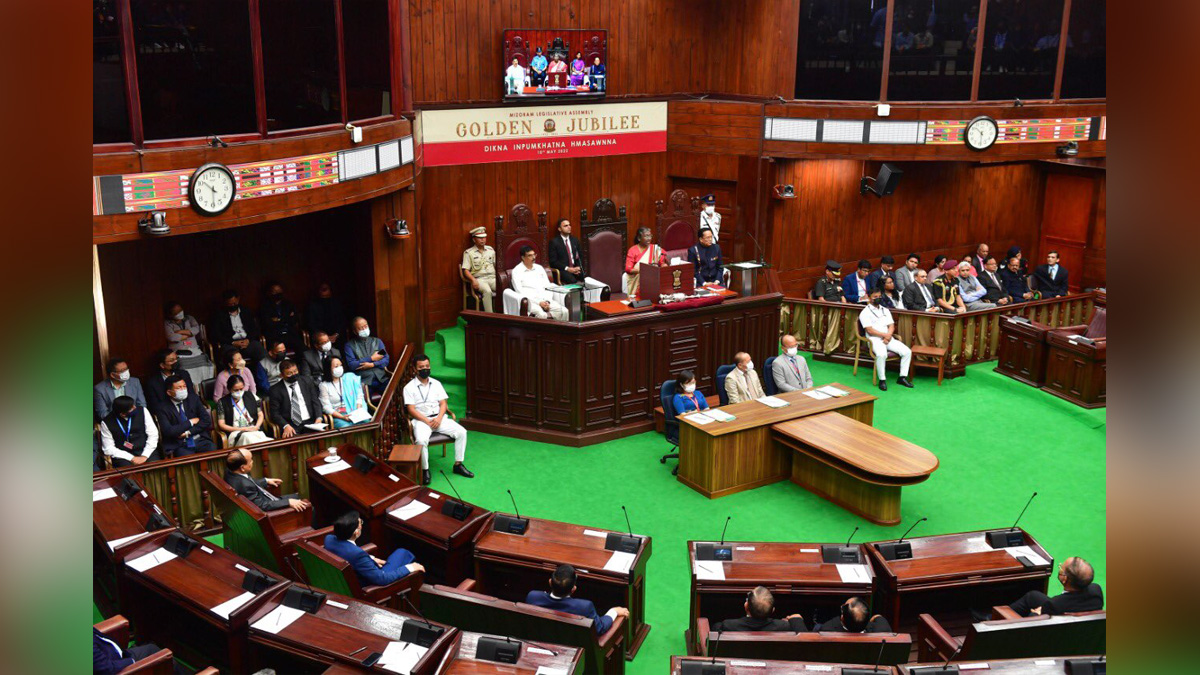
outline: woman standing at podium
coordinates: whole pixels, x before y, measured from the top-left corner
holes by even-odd
[[[623,281],[625,293],[631,298],[636,296],[640,288],[640,264],[667,264],[667,257],[660,247],[653,243],[653,236],[649,227],[640,227],[637,232],[637,243],[629,249],[626,257]]]

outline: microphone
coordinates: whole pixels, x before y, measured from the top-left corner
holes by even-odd
[[[879,672],[879,667],[887,642],[886,638],[881,640],[881,646],[876,658],[874,666],[870,669],[862,668],[842,668],[842,675],[869,675]]]
[[[986,539],[989,545],[994,548],[1000,548],[1021,546],[1025,544],[1023,533],[1017,531],[1017,525],[1031,503],[1038,493],[1034,491],[1012,526],[1008,529],[992,531],[986,533]]]
[[[897,543],[902,542],[905,537],[920,523],[928,519],[926,517],[922,517],[911,526],[897,541]]]
[[[732,547],[726,547],[724,541],[727,528],[732,516],[728,516],[722,531],[721,540],[719,545],[715,545],[710,543],[697,543],[695,547],[696,549],[696,559],[704,561],[716,561],[714,560],[728,561],[732,560]]]
[[[844,546],[828,545],[822,545],[822,558],[823,563],[845,564],[854,564],[861,563],[860,549],[856,546],[850,546],[850,542],[859,529],[856,525]]]
[[[941,669],[942,671],[946,671],[950,669],[949,665],[953,658],[958,655],[961,650],[962,650],[964,645],[960,645],[946,660]],[[954,672],[959,670],[957,666],[953,668]]]
[[[457,502],[448,498],[443,503],[442,511],[443,515],[448,515],[460,521],[465,520],[468,515],[472,512],[474,507],[469,506],[464,502],[443,469],[438,471],[446,480],[451,489],[458,498]]]
[[[1015,521],[1013,525],[1010,529],[1015,531],[1017,525],[1031,503],[1038,493],[1034,491],[1024,507]]]
[[[731,519],[731,516],[727,516],[726,522],[723,528],[722,534],[720,542],[720,545],[724,546],[724,540],[728,525]]]
[[[621,508],[624,512],[629,534],[609,533],[606,538],[605,549],[628,553],[638,553],[642,539],[640,537],[633,535],[626,508],[623,504]]]
[[[722,636],[723,631],[717,633],[717,637],[713,647],[711,663],[715,665],[716,654],[719,647],[719,643]]]
[[[281,604],[292,608],[299,609],[312,614],[316,613],[327,595],[317,591],[300,579],[304,579],[296,569],[289,554],[282,558],[296,576],[297,583],[305,587],[303,589],[292,586],[287,590]]]
[[[845,546],[849,546],[854,534],[856,534],[860,527],[856,526],[849,537],[848,538],[846,543]]]
[[[881,647],[877,655],[872,671],[878,671],[879,665],[881,661],[884,650],[887,644],[887,640],[882,638],[881,643]]]
[[[759,259],[758,262],[760,265],[765,264],[765,259],[762,252],[762,248],[755,237],[747,229],[743,232],[754,242],[756,251],[759,255]]]
[[[408,598],[408,592],[400,593],[400,598],[416,613],[425,624],[424,628],[414,622],[406,621],[401,630],[401,639],[407,642],[414,643],[421,647],[429,648],[444,632],[444,628],[432,624]]]
[[[529,522],[528,519],[522,519],[511,491],[506,489],[512,501],[516,515],[515,518],[502,514],[497,513],[493,521],[493,530],[512,534],[523,535],[527,530]]]
[[[143,489],[124,471],[118,467],[114,466],[113,468],[123,480],[115,487],[115,492],[121,497],[123,501],[127,501]]]
[[[627,529],[630,537],[634,536],[632,532],[631,524],[628,515],[626,507],[622,504],[621,508],[624,514],[625,518],[627,522]]]
[[[911,543],[904,543],[903,540],[916,526],[928,518],[922,517],[913,524],[899,539],[894,542],[888,542],[875,544],[876,548],[884,558],[885,560],[912,559],[912,552]]]

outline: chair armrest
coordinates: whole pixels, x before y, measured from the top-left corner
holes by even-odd
[[[710,623],[708,618],[704,617],[698,617],[697,622],[697,627],[695,639],[697,647],[697,654],[701,656],[707,655],[707,640],[710,633]]]
[[[371,542],[359,547],[364,551],[371,555],[378,549],[376,543]]]
[[[1052,331],[1056,333],[1071,334],[1077,334],[1081,335],[1087,332],[1088,326],[1086,325],[1074,325],[1058,328],[1051,328]]]
[[[1019,614],[1007,606],[993,606],[992,611],[991,620],[1009,620],[1021,618]]]
[[[99,632],[123,647],[128,644],[129,638],[129,621],[123,616],[119,614],[98,623],[94,626]]]
[[[472,578],[466,578],[458,584],[455,588],[461,591],[473,591],[477,585],[477,581]]]
[[[162,649],[148,657],[137,661],[126,668],[120,671],[118,675],[171,675],[174,671],[172,650]]]
[[[616,640],[623,637],[626,619],[624,616],[617,616],[608,630],[603,634],[598,637],[598,644],[602,649],[606,649],[610,645]]]
[[[421,587],[424,582],[424,572],[415,572],[407,575],[385,586],[366,586],[362,588],[364,594],[373,602],[378,602],[406,593],[415,591]]]
[[[198,671],[195,675],[220,675],[218,669],[210,666],[202,670]]]
[[[930,614],[920,614],[918,621],[918,661],[923,662],[938,660],[943,660],[957,649],[958,643]]]

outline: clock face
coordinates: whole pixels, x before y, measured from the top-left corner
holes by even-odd
[[[995,120],[987,116],[979,116],[969,122],[965,130],[964,139],[967,146],[974,150],[980,151],[988,148],[996,141],[998,134],[998,126]]]
[[[194,209],[203,215],[216,215],[226,210],[232,203],[235,193],[235,183],[233,175],[228,168],[219,164],[211,163],[200,167],[194,172],[189,183],[189,200]]]

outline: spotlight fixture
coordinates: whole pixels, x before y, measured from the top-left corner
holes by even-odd
[[[1061,157],[1073,157],[1078,155],[1078,143],[1075,141],[1068,141],[1068,142],[1057,147],[1056,150],[1057,155]]]
[[[151,235],[165,235],[170,233],[170,228],[166,221],[166,212],[162,211],[157,211],[140,218],[138,222],[138,228],[141,233]]]
[[[407,220],[392,218],[387,221],[384,228],[386,233],[390,238],[397,239],[410,236],[411,233],[407,226]]]
[[[781,199],[788,199],[795,198],[796,196],[793,185],[789,184],[785,185],[778,185],[774,186],[774,193],[776,198]]]

